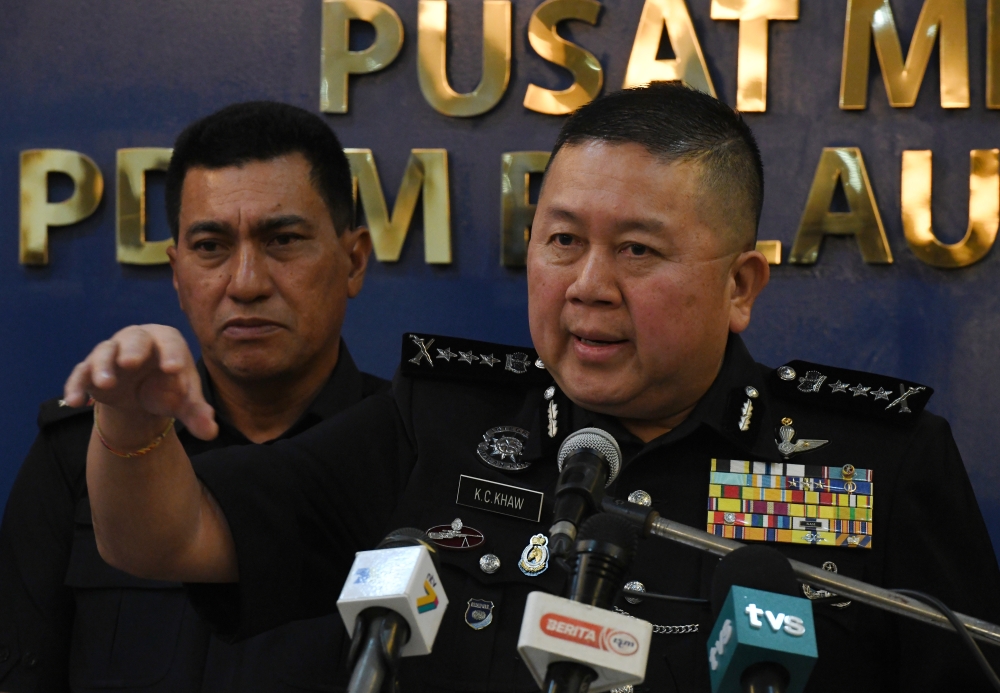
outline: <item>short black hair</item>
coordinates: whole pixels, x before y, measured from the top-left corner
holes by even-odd
[[[256,161],[268,161],[280,156],[296,153],[303,155],[311,166],[311,181],[325,202],[338,235],[354,227],[353,181],[348,160],[337,137],[324,120],[317,115],[292,105],[269,101],[255,101],[230,105],[189,125],[177,138],[166,176],[165,192],[168,221],[175,243],[179,236],[179,220],[183,182],[189,168],[220,169]]]
[[[763,164],[754,135],[739,113],[711,96],[676,82],[657,82],[645,86],[627,89],[605,95],[580,108],[564,123],[552,152],[551,163],[561,148],[596,141],[618,144],[635,143],[666,162],[689,161],[700,163],[706,183],[720,200],[725,213],[733,215],[738,237],[747,242],[745,229],[752,225],[754,242],[763,204]]]

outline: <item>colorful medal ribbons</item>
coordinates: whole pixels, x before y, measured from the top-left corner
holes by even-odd
[[[856,468],[849,464],[841,467],[712,459],[709,489],[707,532],[732,539],[860,548],[871,548],[873,483],[871,470]]]

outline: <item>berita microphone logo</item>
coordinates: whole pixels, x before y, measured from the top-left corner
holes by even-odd
[[[549,636],[630,657],[639,651],[638,639],[630,633],[601,626],[550,612],[543,615],[540,621],[540,625],[542,632]]]

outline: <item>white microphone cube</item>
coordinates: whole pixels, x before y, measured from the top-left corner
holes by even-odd
[[[652,623],[541,592],[532,592],[527,599],[518,642],[518,651],[539,686],[543,688],[548,667],[553,662],[565,661],[576,662],[589,667],[597,673],[597,677],[590,685],[589,691],[597,693],[622,686],[643,683],[652,637]]]
[[[349,633],[353,632],[356,620],[361,612],[370,607],[383,607],[402,615],[410,627],[410,638],[401,650],[401,657],[425,655],[432,651],[433,643],[448,604],[448,600],[428,550],[422,546],[403,547],[366,551],[357,553],[348,578],[337,601],[338,610]]]

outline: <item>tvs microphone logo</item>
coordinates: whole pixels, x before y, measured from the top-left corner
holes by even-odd
[[[639,651],[639,644],[636,637],[626,632],[589,623],[554,613],[547,613],[540,619],[540,627],[546,635],[602,650],[608,651],[625,656],[630,656]]]
[[[439,603],[436,593],[428,580],[424,580],[425,595],[417,599],[416,602],[418,613],[424,613],[436,609]]]

